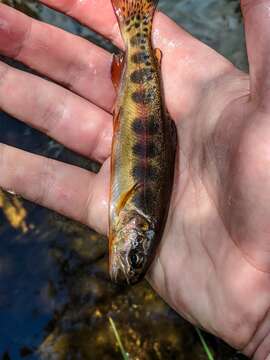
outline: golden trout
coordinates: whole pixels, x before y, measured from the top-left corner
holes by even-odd
[[[167,115],[164,105],[162,92],[160,67],[161,59],[161,50],[152,48],[151,35],[153,18],[158,0],[111,0],[115,11],[125,46],[125,55],[114,56],[112,66],[112,80],[118,92],[114,110],[114,131],[112,147],[110,197],[109,231],[110,258],[109,263],[111,279],[117,282],[125,282],[133,284],[142,279],[150,265],[163,233],[168,211],[173,182],[174,165],[176,142],[176,133],[174,123]]]

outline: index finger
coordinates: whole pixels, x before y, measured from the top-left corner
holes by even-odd
[[[163,54],[162,59],[162,77],[163,81],[166,105],[169,112],[173,119],[177,121],[187,115],[195,104],[199,101],[201,89],[205,88],[205,84],[210,82],[218,77],[222,74],[235,69],[229,61],[212,49],[189,34],[168,17],[160,12],[157,12],[154,19],[152,38],[154,47],[161,49]],[[109,39],[118,47],[122,48],[123,44],[118,25],[110,0],[40,0],[40,2],[67,14]]]
[[[97,1],[93,0],[39,0],[50,7],[65,13],[70,16],[76,19],[85,25],[96,31],[113,42],[117,47],[122,47],[122,41],[116,19],[112,8],[111,1],[105,0],[101,0]]]

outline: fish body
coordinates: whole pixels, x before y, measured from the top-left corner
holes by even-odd
[[[112,68],[112,80],[119,91],[114,110],[114,131],[112,147],[109,221],[110,271],[111,278],[118,283],[125,282],[133,284],[142,279],[150,265],[162,235],[167,216],[173,181],[176,135],[174,124],[167,114],[164,106],[160,73],[161,51],[152,47],[151,38],[152,22],[157,2],[153,0],[112,0],[126,49],[124,57],[114,57]]]

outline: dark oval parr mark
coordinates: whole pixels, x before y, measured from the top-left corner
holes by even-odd
[[[159,153],[158,147],[152,142],[137,142],[133,147],[133,154],[138,157],[143,158],[152,158],[156,157]]]
[[[152,190],[150,188],[146,188],[144,189],[143,189],[137,193],[136,193],[134,197],[134,201],[135,205],[139,207],[144,209],[150,207],[151,205],[154,201],[155,197]]]
[[[151,89],[147,90],[135,91],[132,95],[132,100],[136,103],[146,105],[150,103],[153,100],[154,96],[154,92]]]
[[[135,180],[142,182],[146,180],[151,181],[155,181],[157,177],[158,174],[156,168],[149,164],[139,164],[135,166],[134,167],[132,171],[132,175]]]
[[[142,51],[142,52],[135,53],[131,58],[132,62],[136,63],[134,64],[139,64],[144,63],[149,59],[149,55]]]
[[[137,84],[142,84],[145,82],[151,81],[154,77],[154,73],[151,68],[145,68],[143,69],[135,70],[131,75],[131,81]]]
[[[146,39],[139,33],[135,34],[130,40],[130,44],[133,46],[139,46],[145,44],[146,44]]]
[[[135,118],[132,124],[132,128],[134,132],[138,135],[154,135],[158,133],[160,128],[158,118],[157,118],[153,115],[148,116],[150,117],[140,118]]]

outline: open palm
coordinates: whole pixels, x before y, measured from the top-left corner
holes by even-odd
[[[163,51],[162,70],[167,107],[178,128],[179,147],[173,196],[166,228],[156,259],[148,274],[148,279],[160,295],[177,311],[192,322],[213,333],[257,360],[266,359],[270,351],[270,244],[268,240],[270,233],[270,139],[269,47],[270,33],[269,0],[242,0],[242,6],[245,19],[250,68],[250,76],[239,71],[223,57],[185,32],[160,12],[155,17],[152,42]],[[11,189],[27,198],[84,223],[105,234],[107,230],[109,174],[109,162],[112,132],[112,120],[111,111],[115,95],[110,78],[111,54],[85,40],[48,25],[34,20],[4,5],[0,5],[0,53],[24,63],[55,81],[49,81],[15,69],[0,62],[0,105],[3,110],[45,133],[70,148],[103,164],[98,174],[93,174],[81,169],[0,144],[0,186],[5,189]],[[111,40],[116,45],[122,48],[122,42],[110,1],[43,0],[42,2],[74,17]]]

